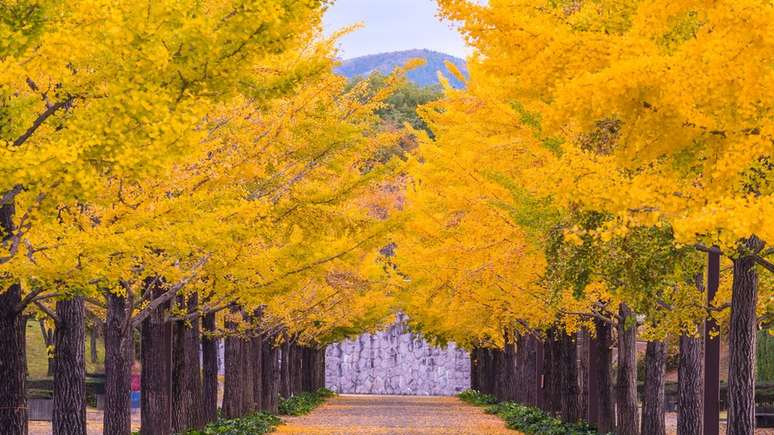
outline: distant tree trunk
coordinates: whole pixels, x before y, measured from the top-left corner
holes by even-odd
[[[266,335],[261,349],[262,351],[262,404],[265,411],[276,413],[278,410],[278,404],[280,373],[279,360],[279,348],[274,346],[274,337],[270,335]]]
[[[252,380],[254,407],[255,410],[263,410],[264,408],[262,401],[263,400],[262,373],[262,354],[263,338],[261,334],[258,334],[252,338],[252,354],[251,358],[253,371]]]
[[[514,357],[515,361],[515,371],[514,375],[518,386],[514,392],[514,396],[510,399],[527,405],[529,402],[529,387],[527,378],[529,375],[526,369],[527,359],[527,343],[528,337],[527,335],[517,334],[515,338],[515,353]]]
[[[253,359],[252,359],[254,352],[252,348],[252,339],[248,337],[242,340],[240,344],[242,364],[241,363],[242,377],[242,382],[241,386],[242,394],[242,415],[249,414],[255,412],[255,407],[253,378],[254,374]]]
[[[46,348],[47,364],[47,377],[52,377],[54,374],[55,358],[51,355],[48,354],[48,350],[54,347],[55,341],[55,328],[48,328],[46,325],[45,319],[40,318],[38,321],[42,337]]]
[[[141,333],[141,358],[142,362],[141,383],[141,435],[169,435],[172,430],[172,377],[181,376],[179,372],[172,373],[172,324],[165,319],[170,305],[166,303],[155,310],[142,322]],[[161,289],[154,289],[153,298],[161,295]],[[177,353],[182,349],[175,349]]]
[[[561,410],[561,353],[559,343],[559,339],[556,328],[552,328],[547,331],[546,346],[546,371],[544,387],[545,393],[546,412],[552,415],[558,414]]]
[[[507,370],[505,381],[506,381],[504,395],[504,400],[508,401],[512,401],[516,400],[517,392],[522,387],[517,384],[521,381],[519,374],[524,368],[517,366],[517,355],[516,340],[505,343],[504,355],[504,359]]]
[[[578,362],[578,376],[580,396],[579,404],[580,416],[587,416],[589,407],[589,373],[590,369],[589,344],[590,339],[588,331],[584,329],[579,331],[577,336]]]
[[[318,370],[318,375],[319,377],[315,389],[326,388],[326,349],[327,348],[323,347],[316,350],[318,355],[317,359],[319,367]]]
[[[173,327],[174,347],[173,353],[172,402],[173,416],[172,421],[174,432],[183,432],[187,429],[199,429],[205,424],[203,413],[203,392],[199,350],[201,345],[200,322],[197,316],[188,321],[182,320],[176,321]],[[184,297],[179,297],[179,303],[187,313],[195,314],[198,309],[198,296],[194,293],[185,301]]]
[[[133,361],[134,345],[132,338],[132,329],[129,317],[131,307],[125,297],[107,293],[107,319],[105,329],[105,408],[103,416],[104,433],[112,435],[131,435],[131,370]]]
[[[0,380],[0,433],[11,435],[21,435],[27,433],[27,405],[25,380],[26,382],[26,318],[16,310],[16,306],[21,303],[21,287],[17,284],[13,284],[3,292],[0,292],[0,350]],[[4,217],[3,213],[6,206],[2,206],[0,210],[0,218]],[[2,226],[3,230],[7,230],[6,226]]]
[[[641,433],[651,435],[666,435],[665,418],[665,379],[666,357],[666,344],[662,341],[649,341],[647,345],[645,361],[645,391],[643,405],[643,409]]]
[[[501,349],[495,349],[493,350],[495,370],[495,383],[494,394],[498,401],[502,401],[506,400],[505,387],[507,383],[506,377],[507,375],[507,364],[505,360],[505,352]]]
[[[625,304],[621,304],[619,308],[618,347],[618,365],[616,391],[618,425],[617,423],[618,435],[639,435],[638,411],[636,381],[636,321],[633,313]]]
[[[82,297],[76,297],[69,300],[58,301],[56,305],[57,322],[55,330],[55,337],[54,358],[57,362],[55,367],[54,380],[53,415],[52,426],[54,435],[86,435],[85,358],[85,312],[84,301]]]
[[[480,390],[479,382],[478,378],[479,366],[479,348],[473,348],[470,352],[469,356],[470,358],[470,388],[473,390]]]
[[[678,370],[678,387],[679,391],[677,425],[677,432],[681,435],[701,435],[703,431],[703,341],[701,337],[695,337],[683,334],[680,338],[680,352]]]
[[[98,356],[97,349],[98,343],[97,339],[98,329],[96,324],[89,329],[90,349],[90,359],[93,364],[96,364],[98,361]]]
[[[218,358],[218,340],[214,335],[216,328],[216,317],[214,313],[209,313],[203,319],[203,327],[206,333],[202,340],[203,378],[202,422],[206,424],[215,421],[217,417],[218,397],[218,373],[219,369]]]
[[[727,435],[752,434],[755,428],[755,364],[756,342],[756,313],[758,286],[758,278],[755,265],[755,257],[746,252],[739,258],[733,260],[733,277],[730,326],[729,330],[728,407],[728,416]],[[744,250],[756,254],[765,247],[761,240],[754,236],[744,242]]]
[[[288,339],[286,338],[281,348],[280,384],[280,397],[287,399],[292,395],[291,388],[292,388],[290,379],[291,375],[290,364],[290,350],[291,346]]]
[[[590,378],[595,379],[589,383],[590,404],[595,402],[595,406],[589,406],[589,421],[597,428],[600,433],[609,433],[615,431],[615,405],[612,393],[612,333],[610,324],[600,319],[594,319],[596,336],[591,342],[590,355]]]
[[[574,337],[565,333],[561,333],[560,344],[561,354],[561,412],[562,420],[569,423],[577,423],[580,419],[580,393],[578,383],[577,358],[577,345]]]
[[[293,386],[293,393],[298,394],[303,391],[302,380],[302,373],[304,369],[303,364],[303,360],[302,356],[303,348],[297,345],[294,345],[292,355],[293,355],[292,364],[293,369],[293,374],[291,378]]]
[[[244,381],[242,367],[243,360],[241,356],[241,339],[233,334],[226,337],[225,342],[224,358],[225,372],[224,378],[223,417],[231,419],[241,417],[243,409],[243,398],[242,389]],[[232,332],[236,330],[236,324],[231,321],[227,321],[225,327]]]
[[[521,382],[516,388],[526,390],[526,404],[533,406],[539,406],[539,402],[538,397],[539,393],[537,380],[539,380],[541,375],[537,362],[537,339],[530,334],[525,336],[524,342],[525,344],[525,359],[523,363]]]

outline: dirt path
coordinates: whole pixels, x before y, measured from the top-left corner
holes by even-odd
[[[373,395],[340,395],[330,400],[307,416],[286,418],[286,423],[276,430],[280,433],[303,434],[439,434],[513,434],[519,433],[507,429],[499,418],[485,414],[481,409],[465,404],[456,398],[448,397],[382,396]]]

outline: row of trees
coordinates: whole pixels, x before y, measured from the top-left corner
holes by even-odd
[[[446,86],[444,97],[419,109],[434,138],[420,135],[406,200],[411,217],[396,241],[394,280],[408,288],[401,298],[415,328],[440,342],[455,341],[475,350],[473,360],[491,368],[490,359],[518,358],[524,336],[543,342],[545,370],[562,374],[573,373],[577,360],[590,365],[588,386],[603,385],[592,396],[603,402],[596,418],[578,410],[576,405],[560,406],[565,420],[589,419],[602,430],[623,434],[664,433],[663,380],[666,341],[680,342],[680,433],[702,433],[702,333],[709,341],[721,333],[729,341],[728,434],[750,434],[754,427],[754,360],[757,329],[771,327],[772,267],[765,241],[772,241],[773,96],[770,84],[774,72],[765,64],[774,54],[769,38],[774,9],[767,1],[721,1],[704,4],[688,1],[492,1],[438,0],[442,16],[459,24],[462,33],[474,50],[464,91]],[[645,404],[640,418],[636,388],[636,341],[647,340]],[[575,382],[547,372],[545,382],[565,382],[561,400],[575,396]],[[509,375],[490,370],[475,380],[483,389],[498,392],[489,378]],[[588,336],[589,345],[575,346],[577,334]],[[560,407],[545,402],[546,409],[560,411]]]
[[[216,340],[226,338],[226,380],[223,413],[235,417],[258,409],[276,410],[277,398],[322,385],[320,348],[333,339],[380,325],[393,309],[378,249],[388,244],[399,206],[390,195],[405,163],[386,150],[400,149],[401,134],[381,122],[377,112],[402,78],[399,70],[376,89],[363,82],[353,86],[333,73],[335,39],[323,38],[320,23],[326,1],[289,2],[285,0],[177,2],[22,0],[0,5],[0,226],[3,242],[0,251],[0,378],[0,433],[27,433],[25,323],[30,316],[47,316],[54,325],[54,434],[85,434],[84,355],[85,313],[104,322],[106,387],[104,433],[130,434],[130,372],[135,359],[142,360],[142,433],[166,433],[199,426],[215,417],[217,402]],[[134,335],[140,336],[140,355],[134,355]]]

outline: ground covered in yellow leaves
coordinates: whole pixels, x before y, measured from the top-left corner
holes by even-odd
[[[501,420],[495,416],[485,414],[482,409],[464,403],[453,397],[380,396],[376,395],[340,395],[330,400],[307,416],[286,418],[286,423],[278,428],[276,432],[298,434],[512,434],[518,433],[506,428]]]

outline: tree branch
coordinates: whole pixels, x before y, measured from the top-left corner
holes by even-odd
[[[69,108],[76,97],[71,97],[53,104],[47,107],[47,109],[35,119],[29,128],[13,142],[13,146],[18,147],[24,144],[47,119],[52,116],[61,109]]]
[[[33,301],[33,304],[37,306],[37,308],[44,312],[47,315],[58,325],[60,323],[60,319],[59,318],[54,311],[53,311],[48,307],[42,303],[38,301]]]
[[[774,264],[766,260],[760,256],[755,256],[755,261],[770,272],[774,273]]]
[[[191,273],[174,285],[162,295],[152,300],[150,304],[138,313],[131,321],[133,327],[136,327],[162,305],[176,296],[178,292],[194,279],[198,274],[198,270],[209,260],[210,256],[206,255],[191,269]]]

